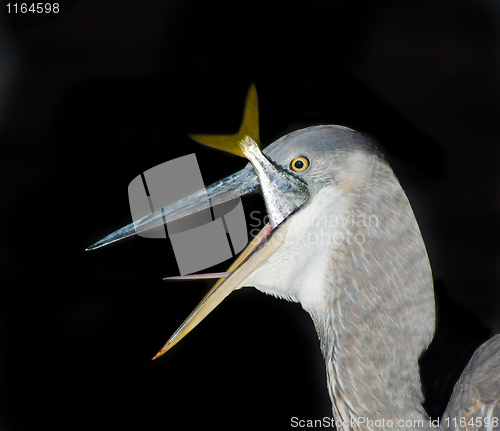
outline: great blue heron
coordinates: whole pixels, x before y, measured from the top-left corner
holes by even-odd
[[[300,303],[313,319],[326,363],[327,382],[338,429],[436,429],[423,409],[418,360],[434,336],[435,312],[432,274],[425,246],[409,202],[391,168],[368,137],[345,127],[335,126],[315,126],[293,132],[280,138],[261,153],[256,143],[258,136],[256,97],[253,87],[248,96],[243,124],[238,135],[220,137],[194,136],[195,140],[247,157],[251,162],[241,171],[206,188],[213,205],[258,190],[264,197],[270,221],[242,253],[226,273],[214,274],[221,278],[155,357],[160,356],[177,343],[231,292],[244,286],[252,286],[265,293]],[[500,334],[485,343],[477,350],[457,383],[440,424],[440,429],[497,429],[500,413]],[[196,193],[112,234],[90,247],[94,249],[147,229],[206,208],[208,204],[202,193]]]

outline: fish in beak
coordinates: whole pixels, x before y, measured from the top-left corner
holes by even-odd
[[[226,136],[198,135],[191,136],[195,141],[247,158],[251,163],[242,170],[208,187],[120,229],[92,245],[86,250],[93,250],[133,235],[175,220],[244,195],[258,191],[263,195],[270,222],[250,242],[225,273],[188,275],[168,278],[168,280],[180,280],[207,278],[220,278],[184,322],[170,338],[153,359],[157,358],[165,353],[183,338],[234,290],[242,286],[246,278],[256,270],[262,263],[286,242],[286,226],[282,222],[309,199],[309,189],[304,182],[266,157],[258,148],[258,122],[257,99],[255,88],[252,84],[247,97],[243,122],[238,134]]]

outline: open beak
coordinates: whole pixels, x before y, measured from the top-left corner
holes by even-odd
[[[264,198],[270,221],[247,246],[225,273],[175,277],[171,279],[210,278],[220,278],[194,310],[155,356],[153,360],[162,355],[176,344],[186,335],[234,290],[241,286],[245,279],[279,248],[286,242],[286,226],[281,223],[292,213],[303,205],[309,197],[309,191],[306,184],[265,157],[252,139],[248,138],[242,141],[242,150],[252,165],[246,167],[240,171],[206,188],[149,215],[114,232],[87,248],[87,250],[93,250],[141,232],[198,212],[212,205],[217,205],[247,194],[260,191]]]
[[[286,242],[286,224],[281,223],[291,214],[302,206],[309,199],[309,189],[304,182],[267,158],[258,148],[258,130],[257,97],[253,84],[247,97],[243,122],[238,134],[227,136],[195,135],[190,136],[201,143],[247,158],[252,163],[242,170],[212,185],[120,229],[90,246],[86,250],[93,250],[133,235],[192,214],[205,209],[253,192],[260,191],[264,198],[270,221],[248,245],[230,267],[226,273],[189,275],[169,278],[174,279],[220,278],[195,309],[156,355],[153,359],[158,358],[180,341],[184,337],[233,291],[243,285],[246,278],[253,272],[270,256]]]

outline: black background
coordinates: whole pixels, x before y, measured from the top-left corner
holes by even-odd
[[[127,185],[137,174],[166,161],[195,151],[206,185],[245,166],[245,160],[200,146],[187,138],[188,133],[234,133],[239,128],[246,91],[253,81],[259,92],[261,139],[265,145],[290,131],[313,124],[342,124],[373,135],[391,163],[411,201],[427,245],[437,287],[439,311],[437,341],[421,363],[430,414],[440,415],[454,380],[478,343],[500,328],[499,277],[499,167],[498,141],[500,8],[492,2],[472,0],[384,1],[312,0],[305,2],[269,2],[81,0],[56,18],[24,30],[11,26],[5,8],[0,13],[0,170],[1,179],[0,244],[0,430],[178,429],[180,423],[195,428],[211,425],[290,427],[290,418],[317,419],[331,415],[323,362],[312,322],[299,305],[276,300],[249,288],[236,292],[173,350],[154,363],[150,359],[206,293],[211,283],[165,284],[160,278],[179,273],[169,241],[135,238],[89,253],[84,248],[114,230],[130,222]],[[265,211],[258,196],[244,199],[246,212]]]

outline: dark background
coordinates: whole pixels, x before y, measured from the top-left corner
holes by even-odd
[[[430,414],[441,415],[457,374],[480,342],[500,328],[499,265],[499,138],[500,6],[487,0],[382,1],[312,0],[305,2],[265,2],[80,0],[59,17],[23,30],[11,26],[5,8],[0,12],[0,164],[1,186],[0,237],[0,430],[38,430],[179,429],[179,425],[289,428],[291,416],[312,420],[332,415],[323,362],[312,322],[299,305],[276,300],[249,288],[236,292],[173,350],[154,363],[150,359],[207,292],[210,283],[164,284],[161,278],[179,273],[168,241],[135,238],[89,253],[85,247],[131,221],[126,186],[138,174],[165,161],[196,152],[206,185],[243,167],[245,160],[200,146],[187,138],[187,133],[234,133],[239,127],[245,95],[250,83],[255,81],[259,94],[262,143],[267,144],[290,131],[313,124],[342,124],[373,135],[391,163],[411,201],[429,251],[438,295],[438,337],[421,365]],[[264,210],[258,196],[243,200],[247,212]]]

